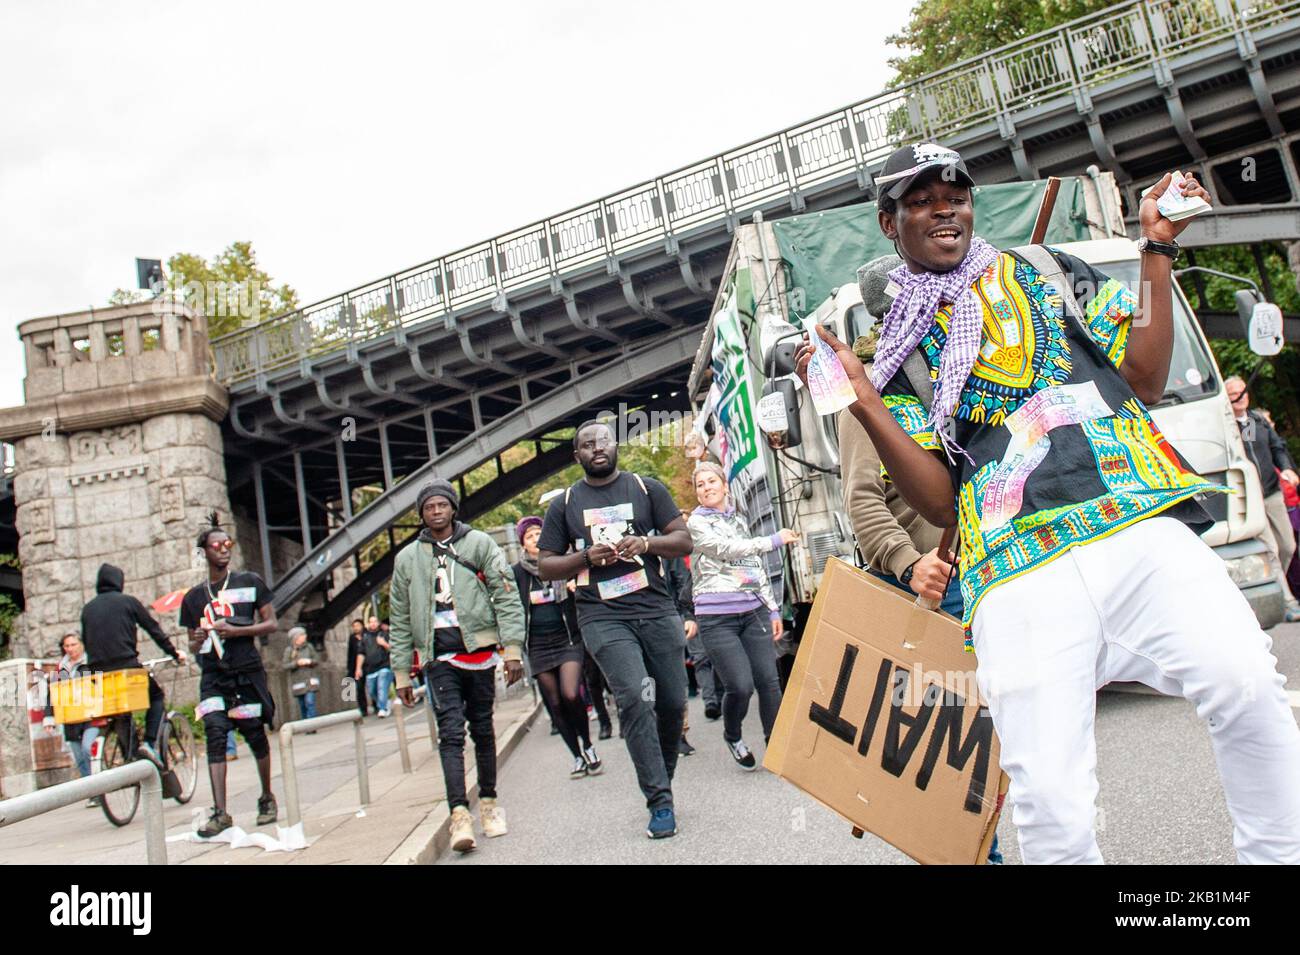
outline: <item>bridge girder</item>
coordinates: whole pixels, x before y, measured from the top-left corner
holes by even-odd
[[[611,406],[642,388],[653,388],[655,397],[648,404],[655,409],[686,406],[684,378],[698,343],[698,330],[685,328],[663,335],[638,349],[628,350],[544,395],[520,406],[490,422],[405,476],[314,547],[282,577],[273,582],[277,610],[289,607],[326,580],[327,575],[378,534],[385,532],[400,516],[413,508],[420,485],[435,475],[450,477],[461,475],[523,441],[576,422],[600,410],[612,410]],[[676,396],[660,394],[673,380],[667,372],[675,368],[682,381]]]

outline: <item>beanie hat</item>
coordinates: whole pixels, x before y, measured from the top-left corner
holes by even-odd
[[[446,498],[451,504],[453,511],[459,511],[459,497],[453,485],[448,481],[441,479],[435,479],[421,488],[417,497],[417,514],[422,514],[424,504],[433,496],[440,496]]]
[[[534,515],[530,515],[523,518],[518,521],[515,528],[518,540],[522,544],[526,533],[529,528],[535,526],[540,529],[543,525],[542,518]]]

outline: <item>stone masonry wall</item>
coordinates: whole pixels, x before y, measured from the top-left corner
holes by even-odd
[[[80,609],[94,594],[98,568],[103,562],[119,566],[125,574],[127,590],[147,605],[168,592],[193,586],[196,576],[194,537],[207,514],[214,510],[229,515],[220,426],[199,413],[162,414],[139,423],[73,433],[29,436],[17,442],[15,491],[26,609],[19,622],[16,654],[49,656],[65,632],[79,631]],[[160,617],[165,631],[175,640],[183,638],[172,613]],[[157,657],[156,648],[142,648],[142,658]]]

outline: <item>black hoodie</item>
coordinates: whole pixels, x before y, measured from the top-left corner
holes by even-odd
[[[143,628],[166,655],[176,658],[176,650],[158,623],[137,598],[123,593],[124,574],[121,569],[106,563],[99,568],[96,586],[97,596],[86,604],[81,615],[82,638],[88,662],[94,670],[109,671],[140,666],[137,650],[137,627]]]

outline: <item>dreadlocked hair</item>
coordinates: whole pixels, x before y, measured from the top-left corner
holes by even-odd
[[[207,517],[207,521],[201,528],[196,540],[196,546],[200,549],[205,547],[210,536],[214,533],[224,533],[224,529],[219,520],[219,515],[217,511],[213,509]]]

